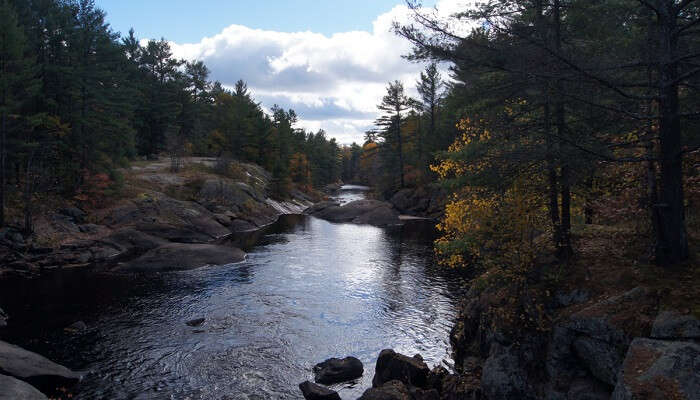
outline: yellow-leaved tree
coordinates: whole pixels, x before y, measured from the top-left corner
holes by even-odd
[[[541,319],[545,316],[537,302],[523,301],[532,297],[527,278],[532,274],[536,259],[550,243],[547,227],[547,209],[541,194],[542,180],[524,169],[506,176],[494,176],[489,171],[502,171],[497,164],[502,163],[510,143],[504,137],[489,130],[484,121],[464,118],[457,125],[462,135],[439,157],[440,162],[430,167],[452,191],[452,196],[446,207],[445,215],[437,226],[441,236],[435,241],[435,251],[440,263],[453,268],[471,268],[474,283],[478,289],[500,291],[502,303],[491,310],[493,322],[505,326],[529,321],[536,327],[543,326]]]

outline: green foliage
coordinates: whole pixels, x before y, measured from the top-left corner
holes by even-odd
[[[273,172],[278,195],[285,196],[293,182],[308,188],[309,183],[322,186],[340,178],[340,148],[334,140],[296,128],[297,117],[294,111],[272,107],[272,115],[266,115],[252,97],[245,83],[239,80],[232,91],[209,79],[209,70],[202,61],[185,62],[174,57],[166,39],[151,40],[142,46],[133,29],[123,38],[111,30],[102,11],[90,0],[67,1],[55,0],[36,1],[0,0],[0,112],[2,120],[0,199],[4,200],[8,189],[20,192],[24,202],[25,218],[29,227],[37,188],[98,207],[100,193],[106,198],[120,195],[121,183],[117,171],[139,156],[147,158],[169,155],[174,169],[181,168],[183,156],[194,155],[215,156],[256,163]],[[4,223],[4,203],[0,201],[0,226]],[[311,176],[299,172],[303,166]]]

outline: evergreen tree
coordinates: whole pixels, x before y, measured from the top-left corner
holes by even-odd
[[[411,101],[405,94],[403,84],[398,80],[389,84],[387,88],[387,93],[377,108],[385,114],[376,120],[375,124],[383,128],[380,134],[384,140],[382,147],[388,151],[385,159],[388,165],[398,172],[401,188],[405,187],[404,170],[404,155],[402,129],[402,123],[403,113],[411,107]],[[393,159],[393,154],[397,155],[397,163]]]
[[[5,207],[8,160],[8,137],[21,122],[20,112],[23,104],[33,95],[32,91],[36,88],[34,76],[35,70],[32,58],[26,55],[27,45],[23,30],[18,24],[18,19],[12,6],[5,0],[0,0],[0,228],[5,225]]]

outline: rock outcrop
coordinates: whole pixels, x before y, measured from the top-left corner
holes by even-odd
[[[630,346],[619,375],[611,400],[651,400],[682,399],[695,400],[700,398],[700,347],[697,343],[678,341],[666,341],[642,338],[636,338]]]
[[[0,341],[0,374],[7,375],[27,382],[40,389],[52,390],[58,386],[65,385],[71,385],[79,381],[81,375],[42,356],[6,342]]]
[[[219,265],[235,263],[243,261],[246,255],[242,250],[232,247],[208,244],[194,244],[170,243],[149,251],[140,257],[120,265],[114,270],[124,272],[162,272],[192,269],[207,265]]]
[[[477,380],[484,399],[575,399],[606,400],[671,398],[688,400],[698,399],[700,376],[697,366],[700,362],[700,348],[696,342],[697,318],[669,311],[659,312],[658,294],[644,287],[638,287],[621,294],[592,300],[580,293],[569,296],[554,295],[552,307],[573,307],[574,312],[562,313],[548,331],[527,333],[495,331],[486,314],[488,303],[486,297],[470,292],[462,306],[451,336],[458,371],[473,382]]]
[[[9,376],[0,375],[0,400],[48,400],[48,398],[41,392],[27,383]]]
[[[320,203],[305,210],[305,214],[309,215],[332,222],[343,223],[348,223],[365,224],[377,226],[383,226],[400,225],[399,213],[389,203],[376,200],[357,200],[341,206],[337,203],[331,202]]]
[[[443,189],[430,187],[420,187],[418,188],[407,188],[399,190],[390,197],[389,201],[400,213],[409,215],[433,218],[439,218],[444,211],[444,207],[447,201],[447,194]]]
[[[271,199],[269,195],[270,174],[256,165],[236,163],[237,179],[231,178],[228,169],[224,175],[203,171],[193,176],[163,171],[167,163],[154,163],[146,167],[133,167],[130,181],[137,195],[105,209],[93,211],[88,215],[85,211],[73,206],[64,207],[36,221],[37,232],[53,240],[59,237],[59,242],[49,246],[38,246],[35,241],[26,239],[15,229],[0,229],[0,273],[8,271],[35,274],[44,269],[83,266],[98,266],[124,272],[165,271],[199,267],[208,264],[223,264],[241,261],[245,255],[235,247],[247,243],[250,233],[272,224],[283,214],[300,214],[313,203],[309,196],[294,189],[285,201]],[[207,256],[202,253],[210,250],[211,254]],[[207,160],[209,166],[215,161]]]

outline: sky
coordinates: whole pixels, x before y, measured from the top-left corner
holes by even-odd
[[[364,132],[371,128],[378,114],[377,109],[389,81],[402,80],[409,94],[415,94],[415,82],[425,65],[410,63],[401,57],[412,50],[409,43],[391,32],[392,21],[410,22],[410,12],[402,0],[204,0],[195,3],[190,0],[96,0],[96,5],[107,13],[107,20],[115,31],[126,34],[132,26],[140,40],[165,38],[170,42],[175,57],[204,61],[211,71],[210,78],[231,88],[239,78],[246,81],[255,99],[267,110],[274,104],[295,110],[300,119],[297,126],[312,130],[323,129],[342,144],[362,141]],[[464,0],[423,0],[423,6],[427,8],[437,7],[441,15],[448,15],[464,8]]]

